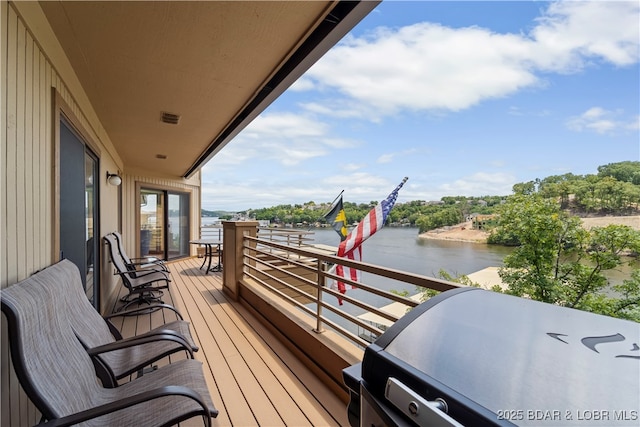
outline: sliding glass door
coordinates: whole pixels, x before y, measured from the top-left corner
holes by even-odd
[[[99,257],[98,242],[96,238],[98,234],[98,187],[97,183],[98,167],[98,159],[73,129],[65,120],[61,120],[60,127],[60,205],[59,209],[60,225],[60,258],[72,261],[80,271],[83,285],[88,298],[97,309],[99,305],[99,286],[98,261]]]
[[[186,193],[146,188],[142,188],[140,192],[140,256],[153,256],[163,259],[171,259],[189,256],[189,233],[190,225],[189,218],[190,194]]]
[[[184,193],[175,193],[167,192],[168,202],[168,227],[167,231],[168,239],[168,250],[169,258],[175,258],[189,256],[189,195]]]

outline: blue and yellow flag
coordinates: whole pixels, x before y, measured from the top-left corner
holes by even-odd
[[[345,240],[347,236],[347,221],[345,213],[343,206],[342,195],[332,208],[324,217],[332,226],[332,227],[340,236],[341,241]]]

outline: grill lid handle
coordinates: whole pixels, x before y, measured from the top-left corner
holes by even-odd
[[[418,425],[420,426],[441,427],[465,427],[445,413],[448,409],[446,403],[443,399],[439,398],[434,401],[427,401],[418,394],[401,382],[395,378],[391,377],[387,380],[385,391],[385,398],[394,406]]]

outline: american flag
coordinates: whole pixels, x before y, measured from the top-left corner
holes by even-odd
[[[389,213],[396,201],[400,189],[408,179],[406,176],[399,185],[390,193],[388,197],[375,206],[355,228],[349,234],[346,239],[341,242],[338,249],[337,256],[346,258],[350,260],[362,261],[362,243],[383,227]],[[341,277],[347,277],[354,281],[359,281],[359,274],[358,270],[341,265],[336,265],[336,274]],[[343,294],[346,292],[346,288],[345,283],[338,281],[337,286],[338,291]]]

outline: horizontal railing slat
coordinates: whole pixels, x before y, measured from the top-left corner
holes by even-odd
[[[342,325],[324,316],[322,312],[327,309],[348,323],[378,336],[383,331],[374,325],[355,316],[336,306],[324,301],[323,295],[329,295],[392,322],[399,320],[396,316],[379,309],[364,301],[342,293],[325,285],[326,280],[336,280],[355,287],[365,292],[376,295],[411,308],[420,304],[412,299],[363,283],[344,278],[330,272],[328,267],[337,264],[352,268],[375,275],[421,287],[438,291],[444,291],[461,287],[456,283],[347,259],[315,250],[312,246],[301,242],[314,240],[306,237],[310,232],[298,232],[300,236],[295,236],[296,231],[274,231],[264,234],[261,228],[258,237],[244,236],[243,246],[245,259],[243,263],[245,276],[252,279],[257,284],[267,289],[278,297],[300,309],[305,313],[316,318],[317,330],[322,330],[325,324],[359,346],[365,346],[368,342]],[[267,282],[275,283],[310,301],[309,305],[315,305],[315,309],[301,303]],[[287,282],[287,277],[302,285],[316,287],[317,294],[313,295],[300,289],[295,285]],[[285,268],[284,265],[305,271],[316,277],[315,281],[291,272],[292,268]],[[274,240],[278,236],[286,236],[286,242]],[[277,277],[268,271],[278,271],[283,277]]]

